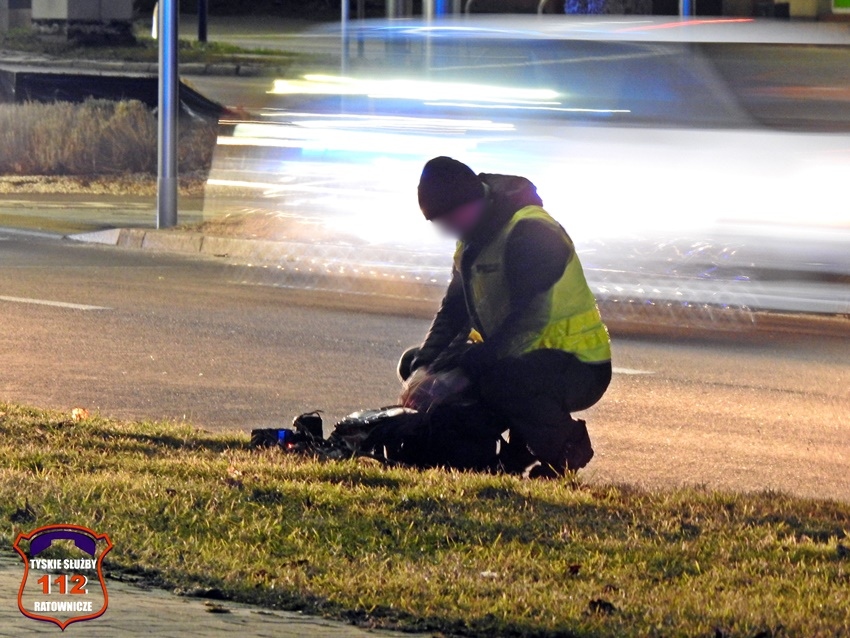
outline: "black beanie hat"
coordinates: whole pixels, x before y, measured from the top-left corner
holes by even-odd
[[[485,197],[485,188],[478,176],[465,164],[449,157],[441,156],[432,159],[425,164],[418,188],[418,198],[420,207],[426,219],[433,220],[459,207]]]

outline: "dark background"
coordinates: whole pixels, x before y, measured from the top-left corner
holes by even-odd
[[[284,15],[296,17],[322,19],[339,15],[339,5],[337,1],[323,0],[209,0],[209,12],[218,15]],[[139,14],[150,14],[157,0],[134,0],[135,11]],[[180,9],[181,13],[193,13],[197,11],[197,0],[180,0]],[[374,4],[377,8],[377,3],[369,3]]]

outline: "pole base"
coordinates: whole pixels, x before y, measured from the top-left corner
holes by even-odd
[[[178,213],[178,178],[158,178],[158,185],[157,208],[157,228],[160,229],[173,227],[177,225]]]

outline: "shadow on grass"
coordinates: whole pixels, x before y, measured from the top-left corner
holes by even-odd
[[[229,439],[189,439],[161,433],[151,434],[133,432],[128,434],[123,432],[119,434],[121,438],[156,448],[165,448],[171,450],[198,451],[207,451],[217,453],[232,451],[250,450],[249,440]]]

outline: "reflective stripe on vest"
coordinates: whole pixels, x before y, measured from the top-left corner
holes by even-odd
[[[510,312],[510,293],[505,271],[505,251],[509,235],[516,224],[523,219],[536,219],[557,228],[571,248],[571,256],[562,276],[550,289],[532,298],[526,311],[520,319],[516,336],[499,356],[514,356],[542,348],[559,349],[573,353],[581,360],[587,362],[609,361],[611,357],[610,337],[601,319],[595,298],[586,281],[580,261],[571,239],[557,222],[542,207],[528,206],[518,211],[481,252],[466,269],[462,269],[463,243],[459,243],[455,256],[455,267],[462,273],[467,300],[475,329],[485,338],[496,333]]]

